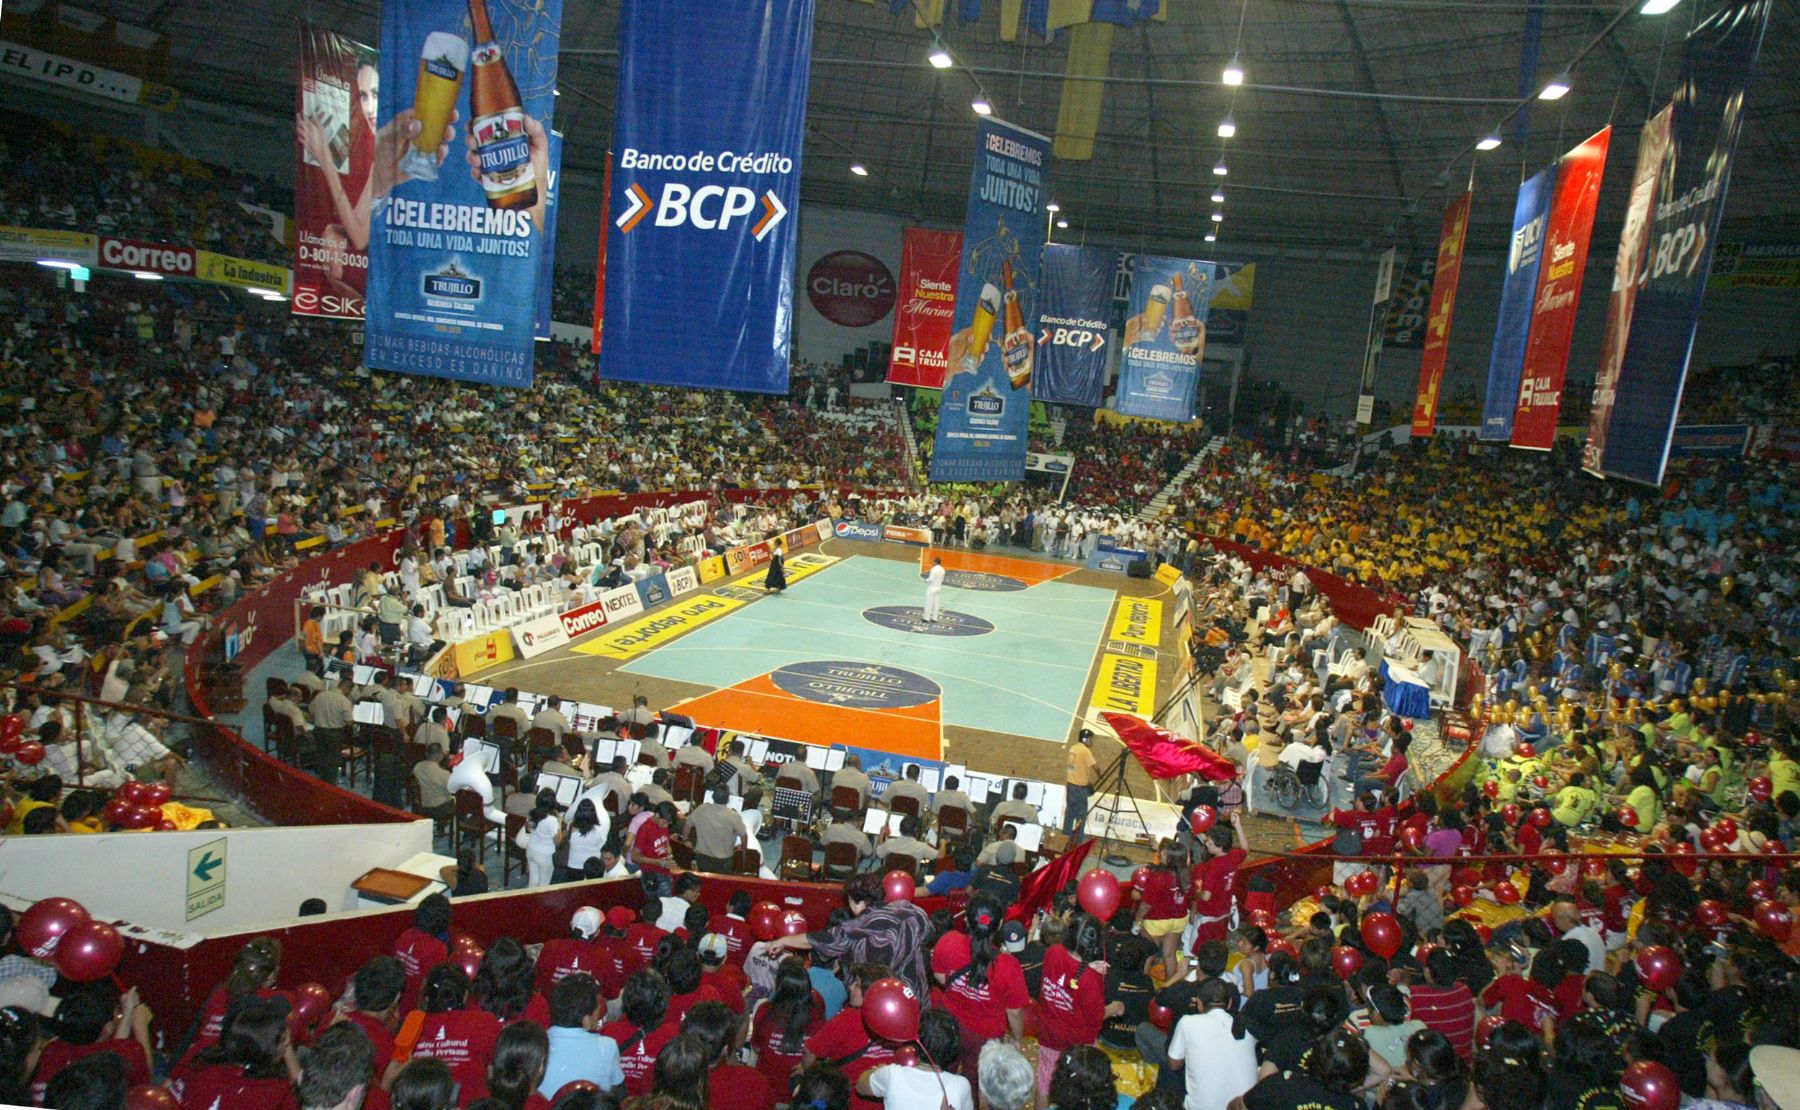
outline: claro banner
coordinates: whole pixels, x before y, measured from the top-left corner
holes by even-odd
[[[377,123],[379,64],[375,50],[337,33],[303,21],[299,25],[298,79],[296,88],[295,219],[293,314],[362,320],[366,293],[373,182],[371,173]]]
[[[704,6],[655,0],[625,0],[620,13],[619,79],[606,239],[604,319],[613,322],[600,352],[600,376],[613,380],[783,394],[788,390],[794,307],[799,192],[813,23],[814,0],[717,0]]]
[[[957,275],[962,249],[962,233],[910,227],[903,230],[902,269],[887,381],[894,384],[942,388],[955,304]]]

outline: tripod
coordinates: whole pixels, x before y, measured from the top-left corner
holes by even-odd
[[[1105,834],[1095,838],[1103,843],[1110,842],[1121,847],[1138,843],[1135,838],[1129,839],[1117,835],[1120,816],[1128,810],[1136,819],[1136,826],[1148,836],[1149,826],[1136,797],[1128,791],[1126,780],[1130,750],[1123,748],[1097,779],[1088,813],[1102,812],[1108,815]],[[1197,684],[1200,676],[1197,672],[1183,680],[1149,719],[1152,724],[1159,724],[1187,695]],[[1114,866],[1126,866],[1131,861],[1116,852],[1103,857],[1105,862]]]

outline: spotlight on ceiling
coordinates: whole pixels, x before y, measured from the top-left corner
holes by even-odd
[[[1538,95],[1538,99],[1546,101],[1553,101],[1560,100],[1570,92],[1572,87],[1570,74],[1565,70],[1546,84]]]
[[[941,45],[937,45],[928,56],[928,60],[932,67],[940,69],[950,68],[954,63],[951,54]]]
[[[1234,57],[1224,69],[1222,75],[1222,82],[1228,86],[1239,86],[1243,84],[1245,76],[1244,71],[1237,57]]]
[[[1220,138],[1228,139],[1234,137],[1236,130],[1236,125],[1232,117],[1228,115],[1218,126],[1217,133]]]
[[[1060,212],[1061,208],[1059,203],[1053,201],[1046,204],[1046,210],[1051,213],[1055,213]]]
[[[1214,175],[1220,176],[1224,176],[1228,174],[1228,168],[1225,163],[1221,162],[1214,166],[1212,171]]]
[[[1658,15],[1663,14],[1671,10],[1679,4],[1680,0],[1645,0],[1639,14],[1648,15]]]
[[[859,162],[853,162],[849,168],[851,173],[856,176],[863,177],[867,177],[869,172],[866,166]]]
[[[1065,219],[1057,219],[1055,226],[1059,229],[1067,229],[1069,226],[1069,222]]]
[[[1489,133],[1477,142],[1476,149],[1482,151],[1489,151],[1497,148],[1502,145],[1502,138],[1496,133]]]
[[[978,115],[983,116],[988,116],[992,114],[993,108],[990,102],[984,97],[978,97],[972,101],[971,106],[972,110]]]
[[[1215,212],[1211,214],[1212,223],[1222,223],[1224,217],[1223,216],[1222,212]]]
[[[1215,233],[1210,232],[1204,237],[1204,241],[1209,243],[1216,242],[1217,236]]]
[[[1210,200],[1215,203],[1223,203],[1225,199],[1222,190],[1215,190],[1212,194]]]

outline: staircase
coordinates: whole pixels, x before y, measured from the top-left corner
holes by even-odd
[[[924,484],[925,477],[920,462],[911,415],[905,401],[897,397],[893,403],[907,457],[907,472],[911,477],[911,484],[915,489]]]
[[[1205,458],[1225,446],[1226,436],[1214,436],[1196,452],[1183,468],[1153,497],[1137,515],[1142,522],[1153,522],[1161,518],[1167,510],[1175,495],[1186,481],[1198,470]]]

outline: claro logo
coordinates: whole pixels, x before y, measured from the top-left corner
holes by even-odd
[[[608,619],[602,603],[595,602],[561,614],[560,619],[565,631],[571,639],[604,626]]]
[[[884,319],[892,310],[896,301],[896,284],[891,273],[880,260],[860,251],[844,250],[830,253],[817,260],[808,271],[806,288],[810,304],[826,319],[845,327],[864,327]]]

